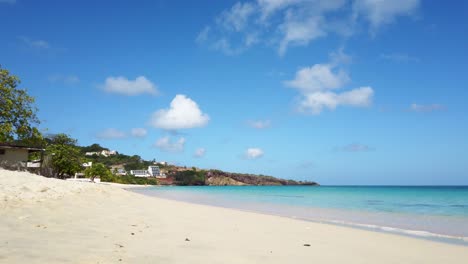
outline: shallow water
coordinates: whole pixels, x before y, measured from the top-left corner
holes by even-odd
[[[413,236],[433,238],[468,244],[468,187],[434,187],[364,186],[219,186],[195,186],[179,187],[150,187],[133,191],[147,195],[195,203],[205,204],[284,216],[307,220],[347,225],[370,229],[407,234]]]

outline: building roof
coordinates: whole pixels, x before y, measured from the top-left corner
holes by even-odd
[[[6,143],[0,142],[0,149],[25,149],[31,151],[43,151],[46,150],[42,148],[32,147],[21,145],[10,143]]]

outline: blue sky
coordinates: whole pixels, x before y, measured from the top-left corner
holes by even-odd
[[[78,139],[81,145],[97,143],[126,154],[137,154],[147,159],[163,160],[183,165],[221,169],[229,171],[258,173],[301,180],[313,180],[326,184],[468,184],[468,108],[467,104],[468,62],[468,4],[461,1],[387,0],[308,0],[208,1],[62,1],[0,0],[0,15],[3,25],[0,37],[0,64],[22,79],[21,87],[36,97],[41,127],[51,133],[65,132]]]

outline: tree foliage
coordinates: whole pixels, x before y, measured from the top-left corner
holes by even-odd
[[[12,142],[16,140],[20,141],[40,138],[40,134],[37,128],[32,125],[40,123],[36,115],[37,109],[34,105],[34,98],[27,94],[27,90],[19,89],[20,79],[14,75],[10,75],[9,71],[0,67],[0,142]]]
[[[83,157],[81,153],[79,148],[75,145],[77,141],[65,134],[59,134],[48,140],[49,144],[46,149],[46,153],[50,156],[52,169],[54,170],[55,175],[59,178],[63,178],[67,175],[71,176],[78,172],[82,170]]]
[[[112,176],[101,177],[101,181],[107,182],[111,182],[123,184],[129,184],[150,185],[157,185],[159,181],[155,178],[136,177],[132,175],[124,175],[120,176],[114,175],[110,175]]]
[[[110,171],[104,164],[100,163],[93,163],[93,165],[89,168],[85,170],[85,176],[90,178],[93,182],[95,177],[99,177],[102,181],[111,181],[112,177],[112,175]]]
[[[188,170],[186,171],[180,171],[176,173],[175,172],[174,179],[176,184],[179,185],[205,185],[205,172],[203,171]]]
[[[110,150],[107,148],[103,147],[100,145],[96,143],[93,144],[89,146],[81,147],[81,151],[84,153],[89,152],[101,152],[103,150]]]

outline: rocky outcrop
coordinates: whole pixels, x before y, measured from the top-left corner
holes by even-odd
[[[245,183],[238,181],[235,180],[231,178],[223,176],[211,176],[213,177],[208,177],[205,182],[206,182],[206,185],[223,186],[229,185],[231,186],[235,186],[246,185]]]
[[[314,182],[300,182],[292,180],[279,179],[271,176],[257,175],[250,174],[232,173],[225,172],[217,170],[211,170],[206,173],[206,177],[205,182],[208,185],[319,185]]]

